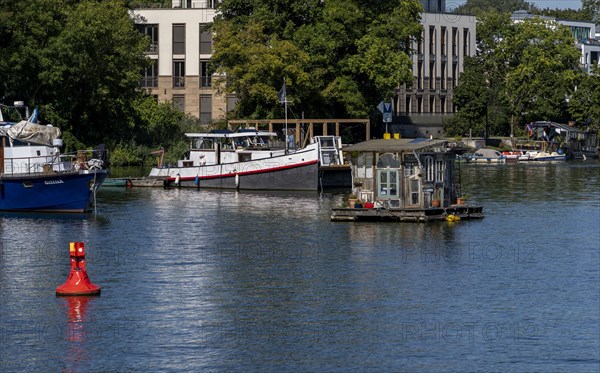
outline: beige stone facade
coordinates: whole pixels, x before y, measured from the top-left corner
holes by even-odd
[[[151,46],[147,53],[149,58],[153,60],[156,67],[147,71],[142,82],[142,88],[155,97],[160,101],[172,101],[174,106],[180,108],[186,113],[199,118],[204,123],[224,119],[227,112],[227,95],[218,92],[214,84],[215,77],[207,75],[202,77],[203,70],[210,60],[212,53],[210,35],[203,30],[206,25],[212,22],[215,12],[213,8],[213,2],[192,2],[193,8],[182,8],[136,9],[132,11],[131,15],[140,30],[148,35],[151,40]]]

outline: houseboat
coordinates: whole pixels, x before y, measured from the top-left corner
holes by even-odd
[[[277,133],[250,129],[242,129],[235,132],[226,130],[203,133],[185,133],[190,141],[190,149],[185,159],[180,159],[175,167],[158,165],[152,169],[149,176],[153,178],[163,178],[166,185],[182,187],[229,189],[262,190],[319,190],[320,181],[320,165],[330,166],[344,163],[341,148],[335,147],[340,141],[333,136],[315,136],[312,142],[302,149],[292,149],[277,139]]]
[[[573,125],[569,125],[547,121],[536,121],[526,125],[528,136],[527,140],[516,141],[513,145],[513,148],[526,152],[527,156],[519,160],[558,161],[563,161],[567,159],[577,159],[598,158],[598,136],[597,131],[590,129],[577,128]]]
[[[454,185],[454,167],[456,155],[446,140],[417,138],[418,139],[381,139],[362,142],[344,148],[344,153],[349,154],[352,171],[353,193],[361,202],[361,208],[342,207],[332,209],[331,221],[380,220],[417,221],[445,220],[450,216],[462,219],[476,219],[483,218],[483,207],[463,204],[458,185]]]

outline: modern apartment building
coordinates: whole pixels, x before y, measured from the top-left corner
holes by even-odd
[[[151,43],[147,53],[154,63],[145,71],[140,85],[160,101],[172,101],[173,105],[185,112],[199,118],[202,123],[208,123],[212,120],[221,119],[235,104],[235,97],[218,93],[215,86],[215,78],[210,71],[210,60],[212,53],[212,34],[206,30],[206,25],[213,21],[215,0],[173,0],[173,8],[158,8],[136,9],[130,12],[139,30],[150,38]]]
[[[411,137],[430,136],[438,137],[443,136],[442,121],[444,117],[450,115],[455,111],[452,101],[453,90],[457,85],[461,74],[464,68],[464,59],[468,56],[474,56],[476,51],[476,20],[474,16],[461,15],[442,13],[422,13],[423,32],[420,41],[413,43],[414,54],[412,55],[414,80],[411,84],[405,84],[398,89],[394,98],[395,127],[394,131],[401,132],[403,136]]]

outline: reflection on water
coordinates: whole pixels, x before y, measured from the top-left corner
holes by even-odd
[[[136,371],[141,370],[242,371],[597,371],[600,367],[600,249],[600,162],[539,165],[461,166],[463,188],[473,203],[484,204],[486,218],[480,221],[420,223],[332,223],[329,209],[340,204],[343,195],[287,192],[247,192],[183,189],[106,188],[98,193],[98,215],[81,218],[0,216],[0,370],[5,371]],[[95,283],[102,287],[103,295],[97,298],[54,298],[54,290],[68,275],[68,242],[85,241],[88,272]]]

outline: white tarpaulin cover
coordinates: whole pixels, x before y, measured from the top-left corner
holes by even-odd
[[[49,146],[53,146],[53,140],[59,138],[60,138],[61,132],[59,128],[55,127],[41,125],[26,121],[22,121],[8,128],[0,127],[0,136],[6,136],[13,140],[16,140],[27,143],[32,143]]]

